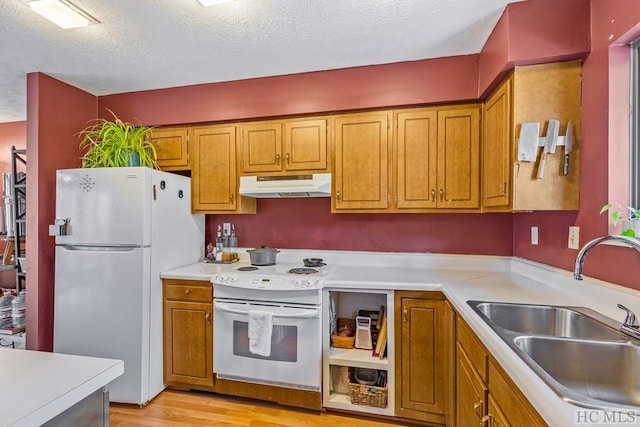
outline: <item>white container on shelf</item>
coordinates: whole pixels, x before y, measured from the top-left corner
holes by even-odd
[[[26,291],[22,290],[17,297],[12,300],[11,305],[11,313],[12,323],[14,328],[21,328],[25,327],[26,305]]]

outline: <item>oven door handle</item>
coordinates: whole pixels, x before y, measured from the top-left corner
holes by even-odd
[[[302,313],[293,313],[289,314],[281,313],[273,313],[273,318],[314,318],[319,316],[319,309],[310,309],[292,308],[292,310],[296,310],[305,311]],[[250,310],[240,310],[232,308],[227,304],[220,302],[214,300],[214,306],[216,310],[223,312],[248,316]],[[262,311],[268,311],[266,308]],[[273,306],[276,307],[283,307],[281,306]]]

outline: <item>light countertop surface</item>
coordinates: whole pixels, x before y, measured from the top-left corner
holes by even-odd
[[[124,373],[124,363],[118,360],[78,356],[36,351],[0,348],[0,426],[31,427],[40,425],[48,421],[106,385]]]
[[[517,258],[503,257],[420,254],[413,253],[399,254],[335,251],[281,250],[276,262],[296,262],[308,257],[323,258],[330,270],[325,277],[324,288],[349,289],[439,290],[443,292],[462,318],[467,322],[490,352],[550,426],[590,425],[584,423],[576,424],[577,411],[584,409],[566,402],[559,398],[467,304],[468,300],[478,300],[578,306],[588,307],[621,323],[625,314],[615,306],[619,302],[640,314],[640,292],[586,277],[584,281],[574,281],[571,272]],[[241,258],[241,263],[225,266],[199,263],[163,273],[162,278],[205,280],[222,271],[235,268],[249,261]],[[640,414],[635,418],[640,425]]]

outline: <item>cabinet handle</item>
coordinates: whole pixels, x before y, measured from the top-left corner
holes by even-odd
[[[186,289],[185,291],[185,295],[186,297],[190,297],[191,293],[191,290],[190,289]]]
[[[279,165],[280,165],[280,157],[281,157],[279,153],[277,154],[276,155],[276,164]]]
[[[230,193],[230,203],[233,204],[234,202],[234,193]]]
[[[286,153],[286,163],[289,164],[290,164],[290,153]]]
[[[486,415],[482,417],[480,425],[482,426],[480,427],[492,427],[493,425],[493,417],[490,415]]]
[[[483,401],[481,400],[474,404],[474,411],[478,418],[483,418],[482,409]]]
[[[403,322],[408,322],[408,309],[405,307],[403,310]]]
[[[505,181],[503,184],[503,194],[505,194],[506,196],[507,192],[507,184]]]
[[[206,313],[205,319],[206,318],[207,325],[211,325],[211,313],[212,312],[208,311]]]
[[[337,201],[340,202],[341,200],[341,194],[339,190],[336,194]]]
[[[436,193],[435,189],[432,189],[431,191],[431,195],[432,201],[436,202]]]
[[[440,189],[439,193],[440,197],[440,201],[443,201],[444,199],[444,190],[442,189]]]

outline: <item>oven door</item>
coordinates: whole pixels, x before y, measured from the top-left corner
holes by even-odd
[[[321,343],[321,307],[246,301],[223,299],[214,299],[214,371],[219,378],[309,390],[320,391],[321,383],[322,356]],[[265,357],[251,353],[249,349],[248,326],[248,314],[250,310],[270,311],[273,315],[273,326],[271,338],[271,354]]]

